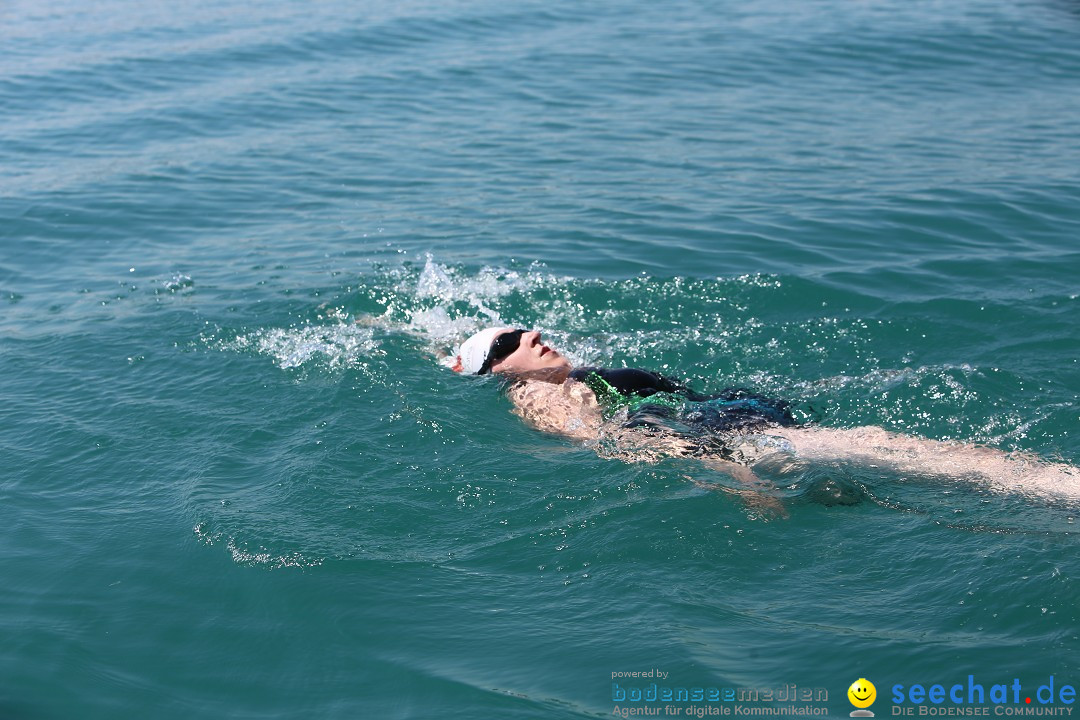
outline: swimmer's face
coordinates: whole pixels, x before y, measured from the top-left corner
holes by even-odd
[[[521,336],[517,349],[512,353],[492,364],[491,373],[513,373],[518,374],[542,370],[563,369],[569,369],[573,366],[567,359],[555,350],[541,342],[541,334],[537,331],[526,331]],[[500,336],[506,333],[501,333],[493,341],[497,341]]]

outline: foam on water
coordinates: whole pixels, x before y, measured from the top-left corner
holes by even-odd
[[[252,352],[269,357],[280,369],[291,369],[319,365],[331,370],[338,370],[349,367],[356,367],[366,358],[379,355],[381,351],[372,328],[359,326],[347,316],[341,315],[330,325],[307,325],[289,328],[267,328],[244,333],[228,340],[219,339],[214,335],[204,335],[203,342],[210,347],[235,352]]]
[[[325,563],[325,558],[315,557],[309,557],[299,551],[285,554],[277,554],[263,547],[253,551],[244,546],[240,546],[235,537],[230,536],[225,539],[225,546],[234,562],[240,565],[251,567],[264,567],[268,569],[297,568],[306,568],[317,567]],[[208,530],[205,523],[198,523],[193,528],[193,532],[200,543],[209,547],[222,542],[222,532],[212,532]]]
[[[690,345],[710,345],[716,348],[729,347],[747,333],[761,330],[763,325],[751,316],[729,325],[728,316],[746,312],[745,296],[782,287],[780,279],[755,274],[710,280],[642,277],[628,280],[581,279],[551,274],[538,262],[523,270],[487,267],[474,271],[439,263],[428,253],[421,271],[405,269],[389,271],[380,278],[370,278],[376,285],[364,294],[377,302],[377,309],[366,322],[412,333],[429,341],[433,350],[446,350],[480,328],[495,325],[526,326],[544,331],[575,361],[584,364],[615,354],[638,356],[675,351]],[[662,325],[663,329],[641,329],[641,324]]]
[[[162,282],[162,287],[171,292],[179,292],[193,287],[194,283],[191,277],[182,273],[176,273],[169,279]]]

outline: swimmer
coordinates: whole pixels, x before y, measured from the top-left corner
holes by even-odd
[[[853,461],[899,473],[973,479],[999,492],[1043,493],[1080,499],[1080,470],[1065,463],[1047,462],[1030,453],[1006,453],[992,448],[963,443],[936,441],[893,433],[877,427],[845,429],[825,428],[799,423],[792,415],[789,403],[740,388],[730,388],[714,394],[701,394],[666,376],[640,369],[575,368],[567,358],[543,342],[541,332],[502,327],[484,329],[463,342],[449,364],[455,372],[474,375],[499,375],[508,381],[507,393],[516,414],[536,429],[566,436],[595,447],[602,455],[649,462],[672,456],[694,457],[734,478],[743,489],[734,491],[767,515],[786,515],[778,499],[768,493],[774,487],[754,474],[753,466],[771,459],[783,458],[814,462]],[[713,484],[698,483],[706,487],[732,491]]]

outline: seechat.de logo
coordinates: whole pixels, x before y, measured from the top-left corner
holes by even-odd
[[[858,678],[849,688],[847,693],[849,700],[856,709],[850,713],[850,717],[874,717],[874,713],[866,708],[872,705],[876,698],[876,688],[872,683],[864,678]]]

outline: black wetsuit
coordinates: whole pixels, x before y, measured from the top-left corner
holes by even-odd
[[[790,427],[798,424],[791,412],[790,403],[758,394],[742,388],[728,388],[718,393],[707,394],[699,393],[672,379],[653,372],[633,368],[615,369],[583,367],[572,370],[569,378],[585,383],[596,395],[603,409],[610,411],[625,406],[627,414],[624,426],[673,431],[693,441],[699,452],[726,455],[726,439],[732,435],[758,432],[769,427]]]

